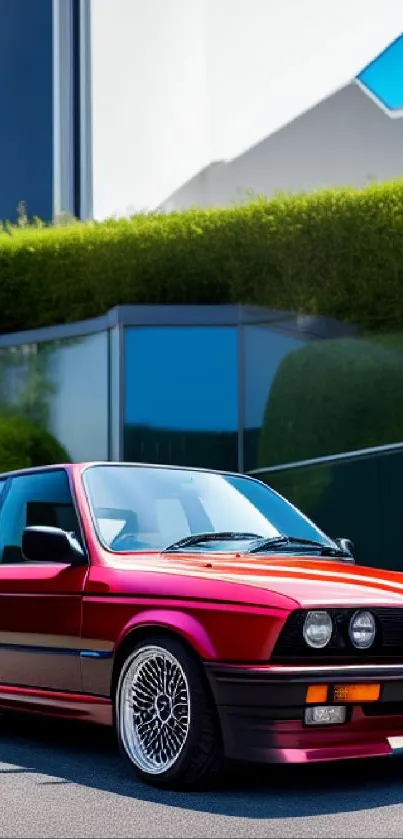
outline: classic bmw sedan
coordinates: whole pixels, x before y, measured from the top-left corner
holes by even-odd
[[[147,782],[164,787],[190,788],[216,779],[225,760],[304,762],[391,754],[403,744],[403,575],[355,565],[346,541],[330,539],[290,503],[262,483],[247,476],[194,469],[123,463],[86,463],[15,472],[0,476],[0,710],[14,710],[115,726],[120,748],[139,777]]]

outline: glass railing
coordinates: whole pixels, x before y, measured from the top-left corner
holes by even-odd
[[[392,446],[386,446],[282,466],[256,470],[250,473],[272,487],[290,500],[312,519],[331,537],[348,537],[355,543],[355,558],[357,563],[387,569],[403,570],[403,442]]]

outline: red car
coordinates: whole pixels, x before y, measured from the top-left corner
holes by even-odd
[[[333,542],[288,502],[259,481],[240,475],[193,469],[130,464],[95,463],[21,471],[0,476],[0,708],[114,725],[122,751],[141,778],[155,785],[189,788],[217,776],[224,758],[263,762],[304,762],[390,754],[403,743],[403,575],[355,566],[345,541]]]

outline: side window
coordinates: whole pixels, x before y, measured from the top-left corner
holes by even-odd
[[[0,512],[0,562],[6,564],[24,562],[21,547],[23,530],[28,526],[43,525],[58,527],[73,532],[80,539],[79,525],[72,498],[67,473],[63,470],[56,470],[39,473],[23,475],[13,478]]]

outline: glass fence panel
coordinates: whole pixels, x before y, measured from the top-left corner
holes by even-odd
[[[320,339],[303,338],[266,327],[248,327],[245,331],[245,468],[249,470],[289,463],[403,442],[403,333],[379,333],[331,336],[327,338],[325,333]]]
[[[108,416],[108,334],[103,332],[91,335],[34,344],[23,345],[0,349],[0,411],[21,414],[53,434],[66,449],[71,459],[75,461],[108,459]]]
[[[393,470],[395,487],[398,482],[398,468],[390,463],[387,477],[385,464],[380,457],[369,457],[342,462],[327,463],[266,473],[258,477],[290,500],[332,538],[343,537],[351,539],[355,546],[355,558],[357,563],[377,567],[403,569],[403,552],[400,547],[400,527],[394,520],[398,504],[391,485],[388,493],[393,498],[384,516],[382,509],[388,506],[382,499],[383,485],[391,479]],[[403,486],[400,490],[400,501],[403,501]]]
[[[135,327],[125,329],[125,364],[124,389],[125,409],[124,432],[124,460],[235,470],[238,465],[238,340],[236,327],[169,327]]]

